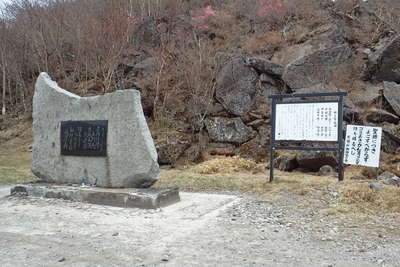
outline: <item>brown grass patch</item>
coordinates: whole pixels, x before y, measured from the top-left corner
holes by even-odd
[[[226,174],[240,172],[246,172],[259,173],[264,169],[261,165],[257,164],[254,160],[237,157],[219,157],[203,162],[198,165],[191,167],[191,170],[196,173],[203,174],[213,174],[220,173],[218,174],[224,173]]]
[[[369,188],[368,183],[348,183],[343,186],[340,190],[340,197],[338,201],[338,205],[341,210],[345,210],[354,212],[371,213],[379,213],[383,212],[388,213],[400,213],[400,188],[391,186],[382,185],[383,190],[376,190]]]

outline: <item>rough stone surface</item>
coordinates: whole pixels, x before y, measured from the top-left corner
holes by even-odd
[[[357,86],[361,89],[359,90],[353,90],[349,96],[348,96],[356,106],[363,108],[368,108],[372,105],[370,104],[374,104],[378,103],[381,98],[381,90],[383,89],[381,85],[376,85],[364,82],[359,81]]]
[[[400,83],[400,35],[397,35],[392,38],[385,40],[377,47],[375,52],[370,54],[368,61],[368,70],[370,78],[375,80],[382,81],[391,81],[395,82]]]
[[[392,108],[397,115],[400,116],[400,85],[394,82],[384,82],[384,96],[385,98]]]
[[[100,96],[88,97],[80,97],[62,89],[45,73],[41,73],[36,83],[33,104],[33,133],[34,141],[33,145],[32,168],[33,173],[46,182],[67,183],[81,183],[82,181],[102,187],[148,187],[158,180],[159,168],[157,161],[157,153],[143,113],[140,98],[140,93],[136,90],[126,90]],[[94,157],[60,156],[60,121],[79,121],[81,120],[108,120],[107,157]]]
[[[282,155],[278,157],[276,161],[276,166],[279,170],[284,171],[292,171],[298,167],[299,165],[298,163],[295,155]]]
[[[305,169],[317,172],[321,167],[325,165],[329,165],[333,167],[336,167],[338,163],[334,152],[316,151],[300,151],[296,156],[299,167]]]
[[[341,92],[339,91],[341,90],[330,84],[320,83],[310,87],[297,89],[295,91],[296,94],[323,93]],[[360,115],[360,111],[356,107],[352,101],[347,97],[345,97],[344,100],[343,114],[344,118],[345,121],[349,121],[353,122],[359,119]],[[308,97],[304,99],[309,101],[313,100],[314,101],[327,100],[332,100],[332,97]]]
[[[381,185],[377,183],[369,183],[369,187],[374,190],[378,190],[378,191],[383,189]]]
[[[256,137],[251,140],[240,146],[239,151],[238,149],[240,157],[247,158],[252,158],[257,162],[263,162],[267,161],[269,153],[269,152],[266,148],[266,146],[261,138],[259,134]]]
[[[163,165],[167,164],[168,165],[175,164],[177,161],[190,146],[191,144],[190,140],[191,136],[182,132],[169,131],[171,132],[160,133],[155,136],[155,141],[156,147],[158,154],[158,163]]]
[[[232,144],[226,143],[209,143],[207,147],[207,152],[211,155],[218,155],[231,156],[235,155],[236,151],[237,148]]]
[[[348,61],[352,54],[351,49],[346,45],[341,45],[339,46],[317,51],[310,55],[301,58],[288,64],[282,77],[284,81],[289,87],[293,89],[310,87],[316,84],[330,82],[332,72],[342,64]]]
[[[263,58],[257,57],[249,57],[251,58],[247,58],[245,64],[257,70],[258,72],[266,74],[278,76],[282,76],[284,70],[283,66],[272,62],[272,61]]]
[[[244,57],[233,56],[229,59],[229,55],[219,54],[218,59],[218,65],[220,69],[217,75],[215,92],[217,100],[231,113],[237,116],[242,116],[252,109],[256,103],[257,85],[259,78],[258,73],[252,68],[245,65]]]
[[[400,118],[399,117],[384,110],[379,109],[375,109],[367,112],[366,116],[366,120],[369,122],[378,123],[388,122],[389,123],[398,123],[400,120]]]
[[[160,144],[156,146],[158,154],[158,163],[161,164],[172,164],[176,162],[177,160],[184,152],[190,145],[189,143],[185,143],[172,141],[166,143]]]
[[[246,126],[240,118],[235,118],[231,119],[227,118],[220,118],[212,118],[205,121],[206,128],[209,134],[210,139],[215,142],[219,142],[236,143],[240,144],[244,143],[250,139],[255,136],[255,132],[251,128]]]
[[[314,36],[311,39],[303,43],[287,47],[283,47],[280,51],[275,52],[271,60],[275,63],[283,65],[286,65],[294,61],[314,53],[317,51],[326,49],[334,47],[342,44],[345,42],[343,29],[339,26],[335,25],[324,25],[312,32],[308,29],[302,29],[302,27],[297,24],[288,26],[292,29],[285,32],[293,32],[292,30],[298,28],[303,32],[309,32],[309,36],[310,35]],[[299,33],[293,33],[296,35]]]
[[[396,125],[390,124],[385,123],[382,127],[383,132],[382,141],[381,147],[384,152],[389,153],[396,153],[399,148],[400,150],[400,125]]]
[[[394,174],[390,172],[386,171],[385,172],[378,176],[378,180],[382,181],[383,183],[387,185],[400,186],[400,178],[398,177]]]
[[[156,63],[157,65],[156,58],[152,57],[149,57],[138,63],[133,66],[133,71],[137,74],[142,73],[153,72],[156,68]]]
[[[334,173],[334,168],[333,170],[332,166],[328,165],[325,165],[321,167],[318,172],[318,175],[322,176],[326,176],[331,175]]]
[[[87,203],[119,207],[130,208],[156,209],[162,207],[178,202],[180,200],[179,195],[179,190],[176,188],[150,189],[107,189],[91,187],[67,186],[63,186],[44,184],[26,184],[14,186],[10,191],[11,195],[20,195],[44,198],[54,198]]]

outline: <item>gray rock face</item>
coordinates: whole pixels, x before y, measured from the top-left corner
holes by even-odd
[[[321,83],[310,87],[297,89],[295,91],[296,94],[300,94],[321,93],[325,93],[340,92],[340,90],[334,86],[326,84]],[[347,121],[355,121],[359,116],[359,111],[350,99],[346,97],[345,99],[344,97],[344,107],[343,111],[344,115],[344,120]],[[313,101],[327,100],[330,98],[328,97],[310,97],[306,99],[309,100],[315,100]]]
[[[235,145],[227,143],[210,143],[209,145],[208,143],[207,152],[211,155],[219,155],[230,156],[234,156],[236,152],[236,148]]]
[[[282,76],[284,70],[283,66],[280,65],[266,59],[265,59],[258,57],[252,57],[246,59],[246,65],[251,67],[255,69],[261,73],[278,76]]]
[[[390,124],[385,123],[382,127],[383,131],[382,142],[381,146],[383,151],[387,153],[397,153],[400,148],[400,125],[396,125]]]
[[[378,190],[378,191],[383,189],[381,185],[377,183],[371,183],[370,182],[369,187],[374,190]]]
[[[400,118],[395,115],[388,112],[384,110],[378,109],[374,110],[372,110],[368,111],[366,115],[366,119],[368,122],[379,123],[387,122],[390,123],[398,123],[400,119]]]
[[[364,82],[361,82],[359,86],[362,89],[357,91],[352,91],[352,93],[348,96],[356,106],[363,108],[369,108],[372,104],[376,104],[381,99],[381,95],[380,93],[383,88],[381,85],[375,85]]]
[[[341,45],[335,47],[317,51],[292,62],[286,66],[285,71],[282,78],[289,87],[293,89],[310,87],[316,84],[328,82],[331,78],[332,72],[340,65],[348,61],[352,54],[351,49],[346,45]]]
[[[326,176],[331,175],[334,173],[334,168],[333,170],[332,166],[328,165],[325,165],[321,167],[318,172],[318,175],[322,176]]]
[[[159,164],[174,164],[178,159],[184,152],[184,151],[190,147],[190,143],[188,142],[183,142],[170,141],[163,143],[156,146],[158,154],[158,160]]]
[[[252,109],[256,103],[257,85],[259,78],[258,73],[253,69],[245,64],[244,58],[236,56],[229,58],[229,55],[223,54],[218,56],[218,64],[220,69],[217,75],[216,84],[216,99],[232,114],[238,116],[242,116]]]
[[[284,171],[288,171],[288,172],[292,171],[298,167],[298,163],[295,155],[282,155],[278,157],[276,161],[276,166],[279,170]]]
[[[398,177],[394,174],[390,172],[386,171],[385,172],[378,176],[378,180],[382,181],[383,183],[387,185],[400,186],[400,178]]]
[[[400,116],[400,85],[396,83],[392,82],[384,82],[384,96],[385,98],[398,116]]]
[[[296,28],[303,32],[308,32],[312,35],[315,35],[311,39],[303,43],[283,48],[279,51],[274,53],[271,60],[277,64],[286,65],[294,61],[312,54],[317,51],[326,49],[334,47],[341,45],[345,43],[344,33],[343,28],[337,25],[324,25],[320,27],[316,30],[312,32],[308,29],[296,24],[294,25],[290,25],[289,28],[296,31]],[[289,35],[291,30],[287,29],[290,31],[288,32]]]
[[[255,136],[255,132],[251,128],[246,126],[240,118],[235,118],[231,119],[227,118],[212,118],[205,121],[206,128],[209,134],[210,139],[215,142],[219,142],[236,143],[240,144],[244,143],[249,140]]]
[[[47,182],[66,183],[79,183],[84,182],[102,187],[134,187],[138,188],[149,187],[158,180],[159,168],[157,161],[157,153],[142,110],[139,91],[133,90],[126,90],[100,96],[88,97],[80,97],[62,89],[45,73],[41,73],[36,83],[33,104],[33,135],[34,139],[32,163],[32,170],[35,175]],[[60,121],[81,121],[84,120],[108,120],[107,147],[107,157],[100,157],[64,156],[60,155]]]
[[[369,56],[368,61],[368,70],[370,78],[380,81],[391,81],[400,83],[400,34],[392,38],[384,41],[381,45],[377,47],[376,51]]]
[[[322,166],[327,165],[334,167],[336,167],[338,163],[336,156],[334,152],[316,151],[301,151],[296,156],[299,167],[305,169],[317,172],[318,171],[319,171]]]

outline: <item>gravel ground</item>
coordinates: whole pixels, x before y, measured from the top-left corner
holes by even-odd
[[[124,209],[49,199],[5,197],[6,188],[0,189],[0,266],[178,266],[400,266],[400,240],[394,235],[387,235],[387,231],[381,231],[381,226],[390,222],[363,223],[361,224],[331,216],[324,216],[315,208],[298,208],[295,204],[297,200],[295,196],[282,196],[274,201],[261,201],[257,196],[237,194],[181,193],[182,201],[169,207],[157,210]]]

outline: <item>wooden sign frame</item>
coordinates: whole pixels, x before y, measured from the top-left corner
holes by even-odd
[[[293,150],[316,151],[333,151],[337,152],[338,158],[338,177],[339,181],[344,181],[343,156],[344,149],[343,130],[343,115],[344,97],[348,94],[345,92],[333,92],[331,93],[320,93],[298,94],[288,94],[272,95],[268,98],[272,100],[271,113],[271,144],[269,148],[270,152],[270,175],[269,180],[271,183],[274,179],[274,169],[275,151],[280,150]],[[338,129],[337,140],[334,142],[336,146],[326,147],[298,146],[283,146],[279,143],[286,142],[299,142],[299,140],[287,140],[281,141],[275,139],[276,125],[276,104],[288,104],[311,103],[329,103],[333,102],[338,103],[338,115],[337,113]],[[318,97],[336,97],[336,100],[332,100],[328,101],[324,100],[318,101],[308,101],[303,99],[312,97],[313,98]],[[286,101],[289,99],[296,99],[296,101]],[[309,142],[311,140],[303,140]],[[326,141],[331,143],[330,141]]]

